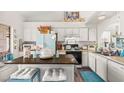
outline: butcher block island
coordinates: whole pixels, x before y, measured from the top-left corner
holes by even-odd
[[[74,82],[74,69],[76,64],[78,64],[78,63],[74,57],[74,56],[69,54],[67,55],[61,55],[57,58],[55,57],[47,59],[33,58],[26,58],[20,57],[15,59],[11,62],[5,62],[5,64],[16,65],[18,65],[18,69],[28,68],[29,67],[36,68],[40,68],[40,72],[41,78],[40,77],[41,81],[42,81],[46,71],[48,71],[48,69],[63,69],[65,74],[67,78],[65,81],[70,82]]]

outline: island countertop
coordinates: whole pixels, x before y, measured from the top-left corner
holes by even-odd
[[[78,64],[78,63],[74,57],[73,55],[68,54],[66,55],[60,55],[59,58],[55,58],[55,57],[48,59],[32,58],[26,58],[20,57],[15,59],[11,62],[5,62],[5,64]]]

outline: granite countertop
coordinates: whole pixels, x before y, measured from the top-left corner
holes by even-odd
[[[60,55],[59,58],[55,58],[55,57],[48,59],[32,58],[26,58],[20,57],[15,59],[11,62],[5,62],[5,64],[78,64],[78,63],[74,57],[74,56],[69,54],[67,55]]]

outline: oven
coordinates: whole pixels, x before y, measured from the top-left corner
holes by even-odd
[[[66,51],[66,54],[72,54],[74,56],[78,63],[77,65],[82,65],[82,51],[78,51],[74,50],[75,51],[68,50],[70,51]]]

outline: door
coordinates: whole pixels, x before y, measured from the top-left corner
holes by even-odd
[[[96,72],[103,80],[107,81],[107,59],[101,56],[97,55],[96,62]]]
[[[95,70],[96,59],[95,54],[91,53],[89,53],[89,66],[95,73],[96,69]]]
[[[124,65],[121,65],[113,61],[110,61],[109,59],[108,64],[108,81],[113,82],[124,82]]]

